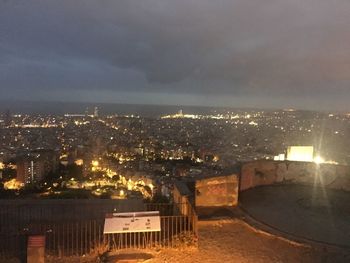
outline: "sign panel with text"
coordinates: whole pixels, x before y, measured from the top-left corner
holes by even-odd
[[[146,232],[154,232],[161,231],[160,222],[160,216],[159,211],[152,211],[150,212],[144,212],[122,213],[115,213],[107,214],[105,219],[104,230],[104,234],[121,233]]]

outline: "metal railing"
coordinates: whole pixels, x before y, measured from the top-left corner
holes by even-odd
[[[61,257],[74,255],[101,254],[107,250],[116,250],[129,248],[138,249],[160,247],[164,247],[168,248],[181,246],[196,245],[197,235],[197,222],[198,218],[190,202],[183,204],[145,204],[145,209],[149,211],[160,211],[161,232],[133,233],[111,234],[103,234],[104,220],[100,219],[73,221],[48,222],[28,224],[14,224],[9,228],[2,228],[0,232],[0,258],[13,257],[20,257],[20,255],[26,248],[26,237],[30,234],[44,234],[46,237],[46,254]],[[11,222],[6,222],[8,226]]]

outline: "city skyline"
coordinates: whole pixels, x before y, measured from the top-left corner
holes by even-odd
[[[267,2],[223,1],[216,3],[208,1],[185,1],[175,2],[154,1],[143,3],[132,1],[124,2],[106,1],[102,4],[96,1],[61,1],[56,3],[44,1],[15,1],[0,1],[0,30],[3,34],[0,43],[0,89],[3,100],[56,101],[142,104],[186,105],[269,108],[292,108],[315,110],[348,110],[349,55],[346,48],[350,35],[348,27],[350,3],[343,1],[332,3],[325,1],[272,1]]]

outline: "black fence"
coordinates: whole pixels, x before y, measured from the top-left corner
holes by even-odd
[[[98,219],[84,220],[78,220],[73,215],[73,220],[66,219],[64,220],[47,220],[47,216],[45,220],[40,221],[40,217],[37,217],[38,211],[35,212],[35,220],[26,220],[15,218],[26,212],[20,211],[12,222],[0,217],[1,222],[0,229],[0,259],[4,259],[13,257],[20,258],[24,256],[26,249],[26,240],[28,235],[35,234],[45,235],[46,239],[46,254],[59,257],[75,255],[79,256],[91,254],[100,254],[108,250],[116,250],[128,248],[140,249],[144,248],[161,247],[174,247],[192,245],[196,245],[197,231],[197,216],[192,206],[188,203],[184,204],[145,204],[141,210],[154,211],[160,211],[161,219],[161,232],[134,233],[112,234],[103,234],[104,220],[104,215]],[[36,207],[44,216],[49,214],[45,209]],[[30,209],[29,205],[24,209]],[[13,213],[11,219],[13,219]]]

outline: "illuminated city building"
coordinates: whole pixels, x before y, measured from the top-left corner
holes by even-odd
[[[96,119],[99,115],[99,112],[98,107],[96,107],[94,109],[94,113],[93,115]]]
[[[17,180],[22,183],[27,184],[32,183],[36,183],[42,181],[47,174],[51,172],[56,170],[58,165],[58,159],[54,151],[48,150],[37,150],[21,156],[17,160]]]
[[[44,165],[43,163],[40,159],[32,158],[27,157],[29,158],[23,158],[17,162],[17,180],[25,184],[33,183],[41,181],[44,177]]]

